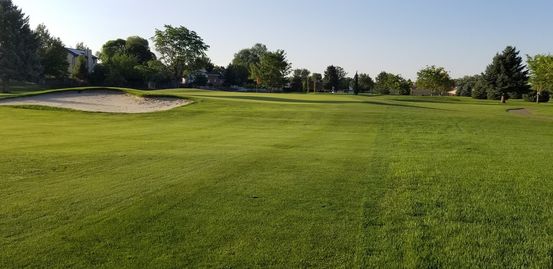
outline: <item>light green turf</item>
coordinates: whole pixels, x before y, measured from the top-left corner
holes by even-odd
[[[303,267],[349,268],[491,268],[550,267],[553,262],[553,108],[551,104],[538,105],[515,101],[503,106],[495,102],[451,97],[375,97],[359,96],[231,93],[194,90],[165,90],[155,94],[171,94],[194,99],[194,104],[165,112],[135,115],[90,113],[27,107],[0,107],[0,268],[42,267],[147,268],[241,268],[264,267],[294,268]],[[533,115],[526,116],[507,113],[505,109],[528,107]]]

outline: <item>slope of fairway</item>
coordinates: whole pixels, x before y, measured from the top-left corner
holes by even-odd
[[[549,104],[538,105],[515,101],[503,106],[495,102],[449,97],[383,97],[324,95],[232,93],[194,90],[166,90],[157,93],[191,98],[196,104],[154,114],[104,114],[25,107],[0,107],[0,268],[40,267],[105,268],[191,268],[312,267],[335,268],[424,268],[433,267],[462,268],[549,267],[553,262],[553,171],[549,168],[553,155],[553,107]],[[524,108],[533,113],[522,115],[506,112],[516,108]]]

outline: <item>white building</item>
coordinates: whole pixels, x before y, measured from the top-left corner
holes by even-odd
[[[87,61],[88,73],[92,72],[98,61],[97,57],[93,55],[91,50],[81,50],[69,48],[67,48],[68,53],[67,58],[69,65],[68,69],[69,73],[72,73],[75,66],[77,62],[77,58],[80,56],[84,56]]]

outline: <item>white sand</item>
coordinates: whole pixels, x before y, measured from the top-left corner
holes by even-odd
[[[40,95],[6,99],[0,99],[0,105],[37,105],[72,109],[77,110],[93,112],[126,113],[143,113],[170,110],[177,107],[186,105],[191,103],[191,101],[179,98],[163,97],[141,97],[119,91],[101,90],[85,90],[83,91],[71,91],[48,93]]]

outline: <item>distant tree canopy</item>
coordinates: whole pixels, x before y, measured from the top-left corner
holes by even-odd
[[[442,67],[428,66],[417,73],[416,87],[420,89],[429,90],[431,91],[433,95],[447,95],[447,93],[453,89],[454,85],[454,81],[450,77],[448,72]]]
[[[234,65],[240,66],[244,67],[248,69],[253,65],[259,63],[262,55],[268,52],[267,46],[263,44],[257,43],[252,48],[248,48],[240,50],[239,52],[235,54],[232,63]]]
[[[29,20],[22,11],[9,0],[2,0],[0,3],[0,78],[2,81],[2,91],[7,93],[10,80],[36,80],[40,75],[41,71],[40,58],[38,52],[40,46],[40,42],[37,34],[32,31],[29,25]]]
[[[154,53],[150,51],[149,43],[146,39],[137,36],[133,36],[126,39],[128,40],[121,39],[111,40],[106,42],[102,47],[101,51],[99,55],[103,63],[110,63],[115,56],[124,54],[131,57],[134,57],[139,64],[144,64],[151,60],[155,60],[156,58]]]
[[[94,77],[93,82],[98,83],[106,83],[111,85],[124,86],[128,85],[133,86],[142,86],[153,78],[165,77],[167,70],[159,70],[159,62],[151,51],[149,46],[149,42],[145,39],[137,36],[133,36],[126,39],[121,39],[109,40],[103,45],[99,56],[103,63],[97,66],[98,72],[95,69],[91,76]],[[151,74],[155,71],[159,71],[157,74]]]
[[[411,91],[412,83],[399,75],[397,75],[385,72],[381,72],[376,78],[375,87],[375,92],[381,94],[405,95],[409,95]]]
[[[38,52],[42,69],[41,77],[46,78],[62,79],[67,77],[69,64],[67,60],[67,50],[60,38],[51,36],[51,35],[44,24],[40,24],[35,31],[39,39],[40,45]]]
[[[367,74],[361,73],[360,72],[358,80],[359,86],[359,91],[362,92],[372,92],[374,89],[375,83],[371,77]]]
[[[466,76],[462,78],[455,80],[455,84],[457,89],[456,95],[459,96],[464,96],[468,97],[472,96],[473,89],[475,88],[476,84],[481,77],[482,76],[477,75],[475,76]]]
[[[179,80],[185,72],[191,72],[194,64],[196,64],[199,58],[206,58],[206,52],[209,47],[197,33],[188,29],[185,26],[175,27],[166,24],[163,30],[156,29],[153,39],[155,44],[156,50],[160,53],[162,62],[165,63],[172,72],[174,80]]]
[[[259,64],[262,55],[268,52],[267,46],[258,43],[253,46],[254,47],[243,49],[236,53],[231,63],[227,66],[225,76],[226,84],[232,86],[251,86],[255,83],[254,79],[255,79],[252,75],[252,69],[253,65]]]
[[[324,87],[329,90],[339,90],[343,87],[344,81],[347,75],[347,74],[343,68],[338,66],[337,66],[332,65],[327,67],[324,73]]]
[[[508,98],[521,98],[523,94],[529,93],[530,88],[528,81],[528,71],[523,63],[522,57],[519,56],[519,52],[514,47],[508,46],[502,53],[498,53],[493,59],[492,63],[487,68],[484,74],[482,75],[484,80],[487,84],[487,95],[488,99],[501,99],[504,101]]]
[[[296,69],[292,71],[292,76],[290,79],[291,89],[294,91],[303,92],[307,92],[309,91],[310,79],[310,71],[306,69]]]
[[[322,74],[318,73],[312,73],[310,77],[310,81],[309,90],[307,91],[319,92],[323,90],[323,78]]]
[[[542,92],[544,91],[553,92],[553,55],[546,55],[540,54],[533,57],[529,56],[527,61],[530,73],[530,77],[529,81],[531,85],[533,90],[537,92]]]
[[[259,63],[253,64],[250,67],[250,74],[258,86],[271,90],[274,89],[282,89],[286,80],[286,76],[290,73],[291,65],[287,60],[286,53],[282,50],[276,50],[278,51],[271,52],[269,51],[262,54],[259,60]]]

